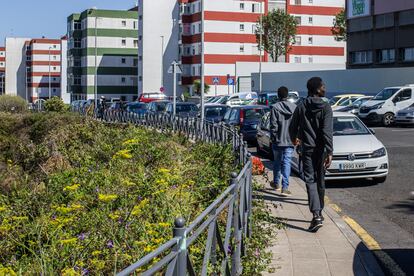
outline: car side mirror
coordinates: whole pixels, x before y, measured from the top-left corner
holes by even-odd
[[[374,136],[376,133],[376,131],[374,129],[370,128],[369,130]]]

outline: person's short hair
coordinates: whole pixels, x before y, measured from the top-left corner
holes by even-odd
[[[319,77],[312,77],[312,78],[308,80],[307,84],[308,94],[309,96],[313,96],[317,94],[318,94],[318,89],[322,87],[323,82],[321,78]]]
[[[280,86],[282,87],[279,87],[277,92],[278,94],[278,98],[281,99],[286,99],[288,96],[288,88],[284,86]]]

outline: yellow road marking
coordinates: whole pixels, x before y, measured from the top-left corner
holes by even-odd
[[[370,235],[366,232],[366,230],[361,227],[356,221],[349,217],[344,215],[342,217],[344,220],[355,232],[364,242],[368,249],[373,250],[381,250],[381,248],[377,241]]]

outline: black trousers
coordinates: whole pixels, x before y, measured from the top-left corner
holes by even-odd
[[[308,148],[303,150],[302,154],[303,170],[303,174],[304,180],[306,184],[309,204],[309,208],[312,213],[322,211],[324,207],[325,187],[325,172],[324,163],[326,156],[324,149],[316,148]]]

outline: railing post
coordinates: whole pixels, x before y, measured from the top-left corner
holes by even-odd
[[[248,169],[246,172],[248,175],[247,182],[248,188],[247,186],[248,194],[248,219],[247,224],[248,222],[247,229],[247,236],[251,238],[252,228],[251,222],[252,206],[253,187],[252,184],[252,165],[251,161],[250,164],[249,161],[251,160],[251,156],[252,156],[250,152],[248,152],[246,156],[247,158],[246,162],[249,163],[249,168]]]
[[[239,207],[240,201],[238,196],[240,187],[238,182],[237,184],[237,173],[233,172],[231,175],[231,185],[235,184],[235,187],[233,191],[233,195],[235,199],[234,203],[233,214],[233,239],[234,243],[232,253],[232,262],[231,275],[241,275],[241,243],[242,233],[240,227]]]
[[[176,219],[174,223],[173,236],[180,239],[179,240],[178,242],[175,246],[173,250],[179,253],[177,257],[176,267],[175,268],[174,272],[174,276],[179,276],[186,275],[187,273],[187,255],[186,234],[185,222],[184,218],[181,218],[181,217]]]

